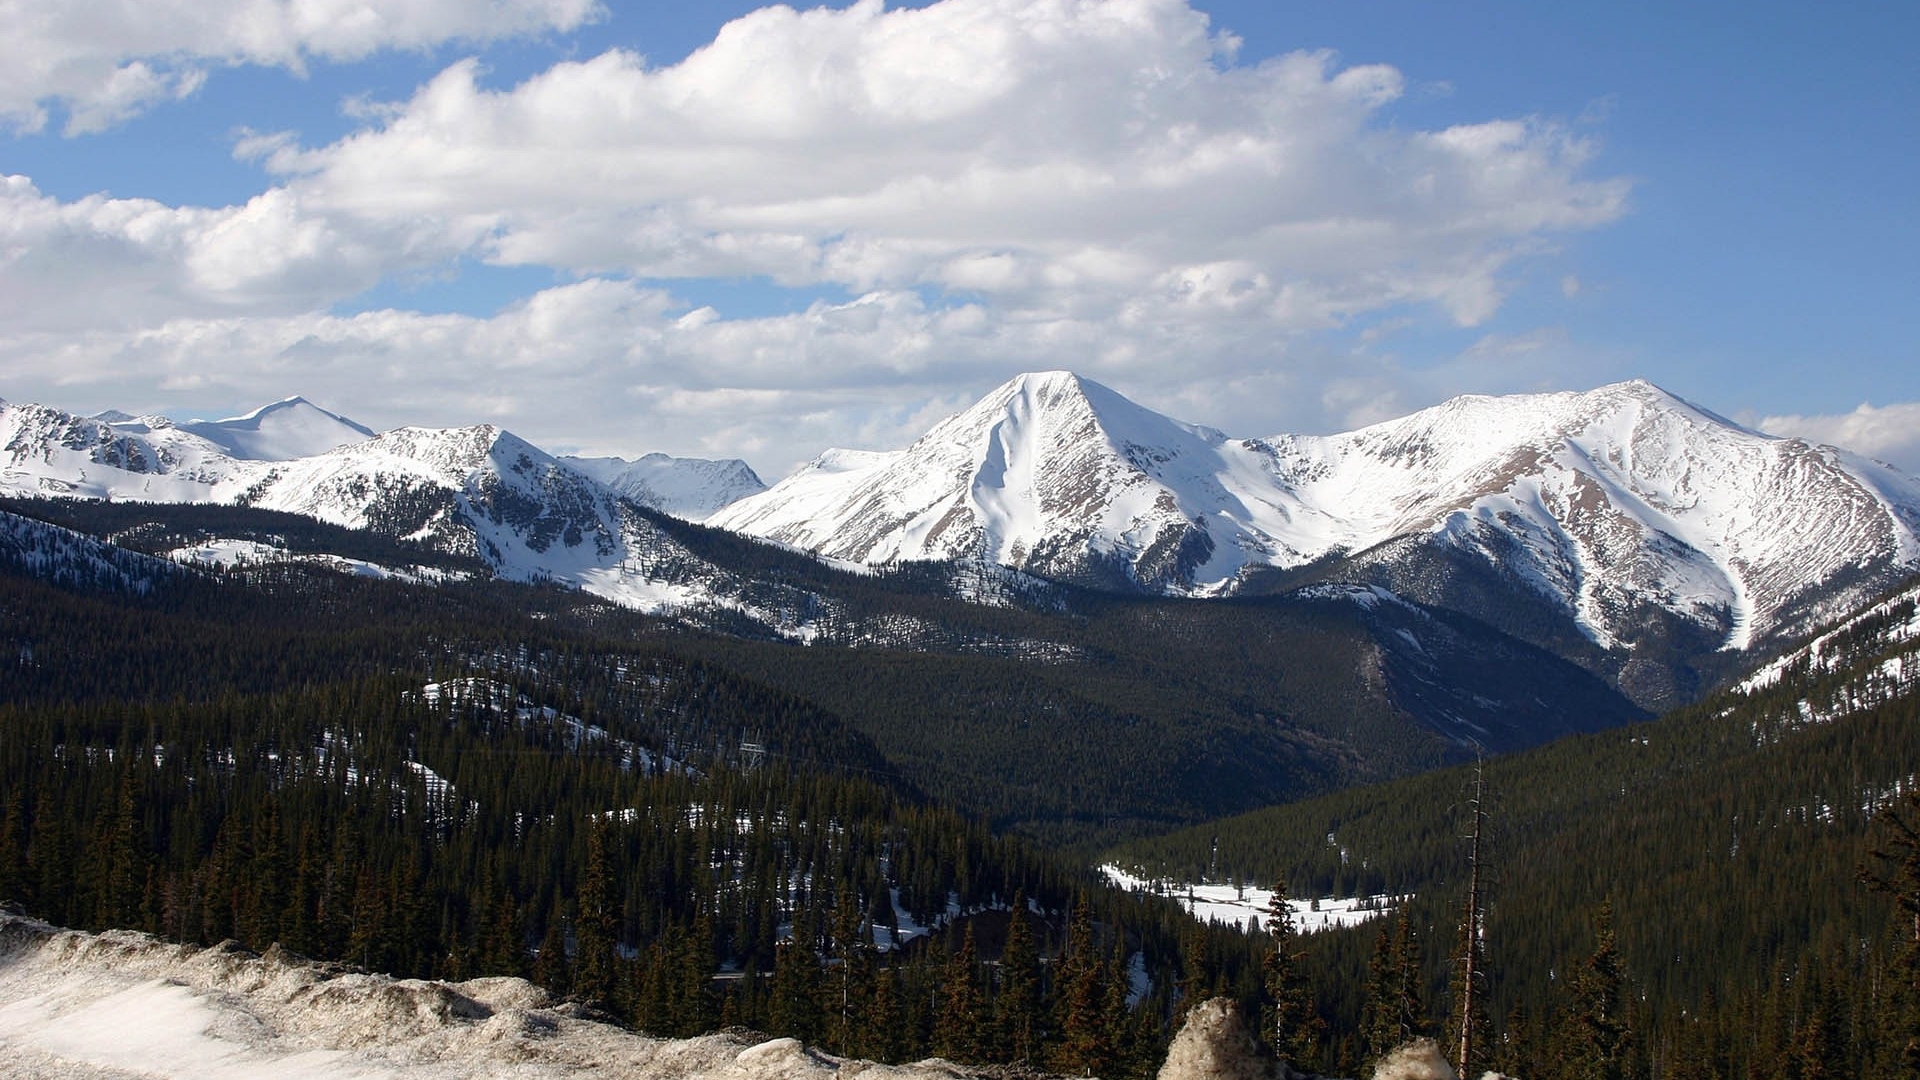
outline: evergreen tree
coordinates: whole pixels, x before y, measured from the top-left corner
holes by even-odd
[[[860,1056],[885,1063],[899,1063],[907,1057],[909,1042],[902,999],[903,993],[897,968],[889,965],[879,969],[874,976],[870,1006],[864,1011],[864,1026],[857,1052]]]
[[[118,790],[116,809],[109,831],[104,867],[106,878],[102,886],[98,924],[110,927],[126,927],[135,923],[140,907],[147,875],[146,850],[140,805],[141,797],[139,777],[130,766],[122,775]],[[263,947],[268,939],[254,938]]]
[[[1209,996],[1213,980],[1207,928],[1196,918],[1183,930],[1181,979],[1178,988],[1181,1013],[1189,1012]]]
[[[1892,969],[1879,1020],[1891,1050],[1887,1064],[1903,1080],[1920,1079],[1920,789],[1914,789],[1878,810],[1873,819],[1873,843],[1869,850],[1870,863],[1859,870],[1858,877],[1871,890],[1890,896],[1894,902],[1896,930]]]
[[[711,1029],[716,1021],[718,1012],[712,989],[715,966],[715,941],[712,918],[703,911],[695,919],[691,928],[681,936],[675,962],[677,973],[674,1007],[676,1033],[683,1036],[703,1034]]]
[[[995,1001],[995,1018],[1001,1044],[1012,1063],[1033,1062],[1041,1035],[1041,968],[1024,891],[1017,891],[1015,897],[1006,943],[999,969],[999,986]]]
[[[610,849],[610,825],[604,815],[594,815],[588,827],[586,855],[577,902],[579,913],[576,928],[578,959],[574,989],[581,997],[604,1006],[612,1002],[616,995],[618,934],[621,921],[616,902],[617,891]]]
[[[1402,1043],[1428,1034],[1431,1029],[1424,1005],[1424,966],[1419,938],[1407,913],[1403,910],[1394,921],[1393,929],[1379,932],[1368,965],[1360,1032],[1361,1047],[1366,1063],[1377,1061]]]
[[[567,958],[566,937],[562,920],[557,911],[550,914],[530,971],[532,981],[557,995],[564,996],[571,991],[571,966]]]
[[[1267,913],[1266,928],[1271,947],[1262,962],[1262,980],[1265,997],[1263,1033],[1281,1059],[1305,1069],[1318,1062],[1323,1026],[1317,1013],[1312,990],[1300,968],[1302,956],[1289,904],[1285,877],[1277,877]]]
[[[1076,902],[1070,922],[1056,1005],[1058,1041],[1054,1048],[1052,1067],[1054,1071],[1069,1075],[1108,1076],[1114,1059],[1112,1029],[1115,1018],[1106,1015],[1107,995],[1103,977],[1107,969],[1097,947],[1090,905],[1084,896]]]
[[[983,1047],[981,1037],[987,1015],[979,972],[979,963],[973,927],[969,922],[959,951],[951,956],[945,970],[940,1010],[936,1018],[934,1044],[936,1054],[954,1062],[975,1062],[981,1060]]]
[[[1612,900],[1604,901],[1593,918],[1594,950],[1574,975],[1572,1013],[1565,1032],[1567,1044],[1562,1056],[1562,1072],[1572,1080],[1621,1080],[1626,1077],[1633,1037],[1626,1010],[1624,969],[1614,940]]]
[[[798,1038],[809,1043],[819,1040],[819,992],[821,977],[819,961],[810,944],[810,934],[805,933],[797,920],[793,937],[779,944],[776,953],[768,1011],[768,1023],[773,1033]]]
[[[836,1053],[847,1055],[856,1054],[862,1030],[868,1019],[872,978],[871,965],[871,949],[860,907],[854,903],[851,888],[842,887],[836,902],[832,940],[837,965],[831,973],[834,1003],[828,1043]]]
[[[27,857],[25,792],[22,785],[15,784],[7,799],[4,815],[0,815],[0,903],[9,902],[31,907],[33,898],[30,890]]]

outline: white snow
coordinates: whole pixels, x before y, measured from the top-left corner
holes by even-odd
[[[1120,887],[1176,900],[1198,921],[1245,927],[1255,932],[1263,928],[1275,893],[1269,889],[1231,884],[1187,883],[1140,878],[1111,863],[1099,868],[1106,877]],[[1389,916],[1405,898],[1385,894],[1376,896],[1348,898],[1289,899],[1288,906],[1296,931],[1303,933],[1361,925],[1369,921]]]
[[[219,420],[192,420],[177,426],[208,441],[235,459],[265,461],[285,461],[319,454],[373,437],[375,433],[362,425],[317,407],[297,395],[263,407],[241,416]]]
[[[969,1074],[937,1061],[897,1067],[833,1058],[786,1039],[755,1042],[730,1034],[684,1040],[659,1040],[587,1019],[519,978],[485,978],[456,983],[405,980],[320,966],[273,953],[263,958],[233,948],[176,946],[123,930],[95,935],[64,931],[0,914],[0,1077],[42,1080],[233,1080],[266,1076],[299,1080],[450,1080],[472,1078],[534,1080],[823,1080],[857,1074],[877,1080],[952,1080]]]
[[[615,457],[562,457],[560,461],[610,488],[649,507],[692,521],[703,521],[730,504],[767,487],[746,463],[737,459],[715,460],[673,457],[659,453],[651,453],[633,461]]]
[[[1037,550],[1121,557],[1141,573],[1164,573],[1138,560],[1203,532],[1212,552],[1188,575],[1148,583],[1197,596],[1230,592],[1247,566],[1292,566],[1410,535],[1494,560],[1564,608],[1600,645],[1633,627],[1634,605],[1648,602],[1725,631],[1724,647],[1741,650],[1782,625],[1828,581],[1862,567],[1892,572],[1920,565],[1920,483],[1874,461],[1745,429],[1637,380],[1582,393],[1459,398],[1408,417],[1337,435],[1238,440],[1161,416],[1066,371],[1018,376],[899,452],[834,451],[767,490],[719,512],[709,522],[833,558],[874,564],[910,560],[981,558],[1034,569]],[[1828,601],[1841,606],[1858,599],[1858,587]]]

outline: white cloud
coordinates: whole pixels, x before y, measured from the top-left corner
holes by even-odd
[[[6,6],[6,33],[0,37],[0,124],[35,132],[46,124],[48,104],[59,103],[69,111],[68,134],[86,134],[118,124],[158,101],[193,93],[209,65],[254,64],[302,70],[309,60],[352,61],[384,49],[422,48],[450,41],[477,41],[575,27],[598,14],[594,0],[141,0],[28,0]]]
[[[1920,476],[1920,403],[1898,403],[1879,407],[1863,403],[1851,412],[1837,415],[1784,415],[1763,417],[1754,425],[1766,432],[1838,446],[1890,463],[1913,475]]]
[[[1389,114],[1406,87],[1398,70],[1302,51],[1248,64],[1185,0],[953,0],[897,11],[868,0],[842,10],[769,8],[738,19],[680,63],[658,68],[623,50],[556,65],[514,86],[491,87],[479,61],[455,63],[400,102],[355,101],[356,133],[316,147],[287,132],[240,135],[234,154],[264,167],[273,185],[235,207],[195,207],[102,196],[63,202],[18,176],[0,182],[0,348],[13,396],[34,385],[105,397],[96,407],[153,408],[217,393],[238,408],[299,391],[374,424],[502,421],[534,440],[616,452],[749,453],[774,472],[830,443],[891,446],[917,435],[928,410],[962,403],[1020,369],[1072,367],[1174,414],[1245,434],[1317,428],[1384,409],[1398,370],[1390,356],[1328,352],[1314,336],[1367,316],[1484,325],[1498,312],[1522,261],[1626,213],[1627,182],[1592,175],[1593,146],[1552,122],[1522,117],[1412,131]],[[213,62],[298,63],[457,33],[476,36],[585,17],[586,3],[464,5],[446,0],[392,26],[324,26],[304,8],[262,2],[259,28],[192,31],[122,90],[122,115]],[[471,257],[578,278],[485,318],[382,311],[347,318],[323,313],[381,281],[444,271]],[[743,319],[670,299],[674,281],[753,278],[858,297],[783,316]],[[50,77],[9,98],[0,75],[0,108],[81,98]],[[157,56],[137,29],[89,56]]]
[[[1464,325],[1486,320],[1506,290],[1498,275],[1548,234],[1597,227],[1624,212],[1625,182],[1584,177],[1591,147],[1549,123],[1507,120],[1404,133],[1377,122],[1402,89],[1401,75],[1382,65],[1340,68],[1329,53],[1296,53],[1252,65],[1220,67],[1206,17],[1179,0],[949,0],[923,9],[761,10],[727,25],[712,43],[672,67],[650,69],[638,55],[618,51],[557,66],[508,90],[487,89],[474,62],[449,67],[379,124],[332,145],[275,155],[269,160],[317,210],[369,223],[404,218],[438,222],[449,244],[472,244],[493,261],[660,278],[763,275],[791,286],[831,283],[862,291],[936,284],[1030,306],[1097,305],[1109,313],[1193,294],[1189,284],[1228,263],[1249,268],[1267,292],[1240,301],[1285,324],[1318,325],[1386,304],[1433,302]]]

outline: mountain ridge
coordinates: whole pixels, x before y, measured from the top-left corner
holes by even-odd
[[[1464,396],[1404,417],[1336,435],[1240,439],[1155,414],[1091,380],[1057,372],[1015,377],[904,449],[855,458],[833,453],[709,521],[832,558],[875,564],[920,558],[983,557],[1035,573],[1201,597],[1241,591],[1252,574],[1362,553],[1407,536],[1491,562],[1555,604],[1601,649],[1621,648],[1647,607],[1714,632],[1720,648],[1740,650],[1799,631],[1920,563],[1920,482],[1858,455],[1752,431],[1639,379],[1586,391],[1504,397]],[[1845,595],[1818,599],[1838,579]]]

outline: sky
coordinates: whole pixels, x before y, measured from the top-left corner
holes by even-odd
[[[1920,64],[1920,5],[1908,1],[1541,4],[1534,1],[968,0],[807,8],[582,0],[12,0],[0,44],[0,398],[67,408],[217,418],[296,394],[369,426],[498,424],[556,453],[743,457],[771,481],[830,446],[894,449],[1020,371],[1072,369],[1171,416],[1243,436],[1342,431],[1466,394],[1581,389],[1638,376],[1752,427],[1844,445],[1920,473]]]

